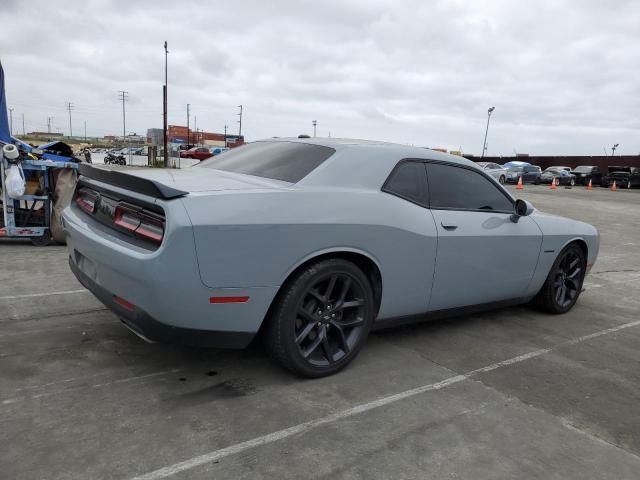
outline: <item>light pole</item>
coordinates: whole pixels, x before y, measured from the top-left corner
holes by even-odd
[[[165,58],[165,82],[163,86],[163,149],[164,164],[167,168],[169,164],[168,159],[168,144],[167,105],[168,100],[167,93],[167,58],[168,56],[167,41],[164,42]]]
[[[227,148],[227,132],[228,126],[226,125],[224,125],[224,148]]]
[[[13,133],[13,114],[14,108],[9,108],[10,120],[10,134],[12,137]]]
[[[615,151],[619,146],[619,144],[617,143],[612,146],[612,156],[614,156],[615,152]]]
[[[314,131],[314,135],[313,133],[314,138],[316,137],[316,133],[317,121],[315,120],[313,120],[312,123]]]
[[[483,146],[481,157],[482,159],[484,156],[485,152],[487,149],[487,138],[490,119],[492,113],[495,109],[494,105],[488,109],[488,115]]]

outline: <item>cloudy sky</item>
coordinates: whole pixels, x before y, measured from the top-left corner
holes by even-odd
[[[127,132],[162,126],[163,41],[169,44],[169,124],[185,124],[187,102],[200,129],[237,132],[237,105],[244,104],[243,132],[248,140],[312,132],[311,120],[318,120],[318,135],[376,139],[481,153],[488,106],[495,106],[488,139],[488,154],[603,154],[603,148],[620,143],[619,154],[640,154],[640,2],[617,0],[534,1],[517,0],[473,1],[332,0],[138,1],[110,0],[0,0],[0,58],[5,69],[8,106],[13,107],[14,129],[21,133],[24,113],[26,131],[47,129],[47,117],[53,117],[53,128],[68,134],[69,126],[65,103],[73,102],[73,134],[81,134],[86,120],[88,135],[122,134],[122,113],[117,91],[128,90]]]

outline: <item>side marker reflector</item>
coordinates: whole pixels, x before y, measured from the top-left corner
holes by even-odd
[[[217,297],[210,297],[209,301],[212,304],[235,303],[245,303],[249,300],[250,296],[221,296]]]
[[[120,297],[114,295],[113,300],[118,304],[124,308],[130,311],[132,311],[136,308],[134,304]]]

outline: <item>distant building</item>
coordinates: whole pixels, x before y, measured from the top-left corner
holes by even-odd
[[[186,126],[172,125],[168,125],[168,143],[191,144],[196,144],[210,147],[217,146],[225,146],[225,137],[224,133],[217,133],[201,131],[194,131]],[[163,141],[163,130],[156,128],[147,129],[147,143],[154,145],[162,145]],[[226,146],[233,147],[244,144],[244,136],[228,134],[226,137]]]
[[[163,129],[156,128],[152,128],[147,130],[147,143],[153,145],[163,145]]]
[[[27,136],[40,137],[48,138],[51,137],[63,137],[63,133],[55,132],[39,132],[35,131],[37,132],[31,132],[27,133]]]

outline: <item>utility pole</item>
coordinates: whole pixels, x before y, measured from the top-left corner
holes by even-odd
[[[10,135],[13,135],[13,112],[14,108],[9,108],[10,118]]]
[[[84,122],[84,137],[85,143],[87,139],[86,126],[86,119]]]
[[[47,117],[47,133],[51,134],[51,126],[53,118],[54,117]]]
[[[313,120],[312,123],[314,131],[313,137],[315,138],[316,137],[316,133],[317,121],[315,120]]]
[[[167,41],[164,42],[165,58],[165,83],[163,86],[163,139],[164,155],[163,153],[165,167],[168,167],[168,151],[167,110],[167,103],[168,99],[167,94],[167,58],[168,54],[167,45]]]
[[[194,142],[197,146],[199,143],[199,139],[197,125],[197,116],[194,116],[194,124],[195,138]]]
[[[22,126],[23,136],[26,135],[25,130],[25,126],[24,113],[22,113]]]
[[[224,148],[227,148],[227,131],[228,127],[225,123],[224,128]]]
[[[190,122],[190,104],[187,104],[187,144],[189,144],[190,136],[190,132],[189,128]]]
[[[119,91],[119,98],[122,102],[123,124],[123,141],[127,140],[126,139],[126,118],[125,107],[125,103],[128,99],[128,92],[126,91]]]
[[[69,115],[69,121],[70,135],[68,136],[72,137],[73,136],[72,131],[72,121],[71,112],[73,109],[73,105],[71,102],[67,102],[67,107]]]
[[[484,158],[485,153],[487,149],[487,137],[489,125],[490,118],[492,113],[495,109],[494,105],[488,109],[488,114],[487,123],[484,140],[481,158]]]
[[[242,135],[242,120],[243,110],[243,106],[242,104],[238,106],[239,110],[239,113],[237,114],[239,117],[238,124],[239,122],[239,132],[238,137],[241,137]]]

